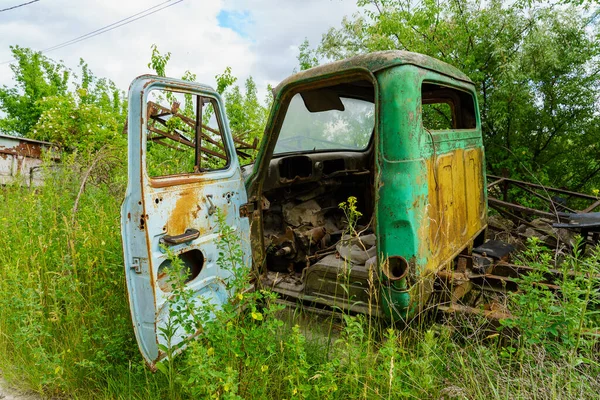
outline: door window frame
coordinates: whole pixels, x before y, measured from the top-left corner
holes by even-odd
[[[191,184],[207,180],[214,180],[231,178],[239,167],[239,161],[237,155],[233,149],[235,149],[232,136],[226,119],[223,101],[218,93],[208,86],[198,84],[194,84],[202,89],[202,97],[211,99],[216,105],[218,110],[215,110],[215,116],[221,129],[222,142],[228,158],[228,162],[225,168],[194,173],[185,173],[155,177],[151,177],[148,173],[146,161],[147,150],[147,137],[148,131],[145,123],[142,124],[140,157],[140,165],[142,180],[142,185],[149,185],[156,188]],[[147,104],[149,94],[155,90],[171,91],[184,94],[198,95],[196,87],[191,87],[187,90],[178,86],[178,81],[169,78],[153,76],[147,76],[152,80],[148,85],[143,88],[143,95],[140,100],[141,112],[141,121],[148,121],[148,109]]]

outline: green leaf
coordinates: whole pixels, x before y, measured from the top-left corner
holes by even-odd
[[[163,364],[164,363],[160,361],[156,363],[155,366],[157,369],[158,370],[165,375],[168,376],[168,367]]]

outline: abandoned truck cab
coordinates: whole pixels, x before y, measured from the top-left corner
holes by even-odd
[[[254,265],[262,268],[263,282],[284,296],[360,312],[382,313],[391,318],[400,319],[419,310],[431,292],[435,272],[453,261],[457,255],[483,243],[487,219],[483,145],[474,86],[466,76],[451,66],[426,56],[400,51],[389,51],[369,54],[303,71],[283,81],[275,90],[275,101],[259,154],[247,183],[253,208],[252,229]],[[351,196],[357,199],[356,206],[361,215],[354,230],[358,237],[348,238],[348,217],[338,206]],[[376,294],[370,289],[378,279],[381,284]]]
[[[165,246],[180,257],[188,271],[185,283],[199,296],[219,305],[228,299],[224,283],[229,273],[216,266],[217,208],[226,216],[226,223],[238,231],[249,264],[257,271],[255,284],[271,287],[285,301],[299,301],[311,306],[340,308],[355,312],[383,315],[392,320],[403,320],[420,312],[433,291],[435,274],[484,241],[487,219],[484,155],[475,87],[464,74],[447,64],[423,55],[396,50],[363,55],[303,71],[283,81],[275,90],[274,103],[255,163],[240,170],[238,159],[251,161],[246,149],[252,146],[230,133],[219,95],[206,86],[163,78],[146,76],[135,79],[129,93],[129,185],[122,212],[122,232],[132,317],[140,349],[151,365],[162,357],[160,331],[166,322],[165,304],[170,295],[164,272],[171,264]]]

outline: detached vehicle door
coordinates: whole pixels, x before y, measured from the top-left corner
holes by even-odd
[[[127,287],[133,324],[140,351],[151,368],[155,368],[155,363],[166,356],[165,348],[180,350],[186,337],[194,334],[180,326],[173,327],[173,318],[169,318],[169,305],[173,303],[173,273],[171,252],[179,258],[183,267],[179,272],[180,284],[193,293],[193,301],[212,304],[218,307],[229,299],[225,284],[232,270],[218,267],[217,241],[219,236],[218,213],[224,214],[226,223],[238,232],[245,258],[245,266],[250,267],[249,220],[240,216],[240,207],[248,201],[232,136],[229,130],[221,99],[211,87],[185,81],[147,75],[136,78],[130,85],[128,119],[128,187],[122,208],[121,225]],[[175,329],[175,334],[165,335],[166,328]]]

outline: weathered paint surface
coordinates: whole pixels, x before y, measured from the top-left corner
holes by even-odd
[[[466,75],[450,65],[423,55],[400,51],[388,51],[368,54],[306,70],[287,78],[274,89],[274,102],[253,171],[245,181],[251,198],[261,198],[262,185],[289,100],[296,91],[320,87],[359,78],[372,80],[375,90],[377,123],[375,128],[376,178],[376,197],[375,224],[380,260],[399,255],[409,261],[409,272],[403,290],[401,283],[382,291],[383,312],[393,318],[403,318],[417,311],[427,299],[431,291],[435,272],[443,267],[465,248],[471,248],[475,239],[487,226],[484,156],[478,107],[473,84]],[[424,81],[441,84],[473,94],[477,121],[475,129],[457,131],[437,132],[431,135],[423,129],[421,118],[421,86]],[[264,256],[261,211],[255,210],[252,231],[254,265],[264,266]]]
[[[238,231],[245,253],[250,257],[248,220],[239,216],[240,205],[245,204],[247,199],[239,165],[234,152],[234,144],[227,123],[223,124],[225,144],[230,161],[226,169],[194,174],[184,174],[151,179],[146,172],[147,109],[146,105],[148,93],[156,89],[169,89],[211,98],[217,102],[222,122],[226,121],[219,95],[210,87],[172,79],[149,76],[142,76],[133,81],[129,91],[128,142],[129,155],[128,186],[122,209],[122,232],[126,274],[132,318],[135,332],[141,352],[151,367],[166,354],[159,352],[159,344],[167,345],[166,338],[160,334],[160,328],[165,326],[168,315],[168,300],[170,296],[170,285],[166,278],[165,269],[169,264],[168,258],[161,246],[161,239],[167,236],[175,237],[182,234],[188,229],[195,229],[200,233],[193,239],[180,244],[171,245],[170,249],[181,258],[193,273],[193,278],[186,284],[196,295],[196,301],[207,301],[218,306],[224,303],[228,297],[224,282],[230,275],[230,271],[221,270],[216,263],[218,255],[216,240],[218,236],[216,213],[211,206],[219,207],[226,216],[227,224]],[[171,341],[172,346],[178,345],[184,332],[179,331]]]
[[[405,260],[408,272],[384,287],[381,301],[382,311],[392,318],[404,318],[419,310],[429,295],[435,273],[449,263],[461,252],[472,247],[475,240],[486,227],[487,204],[485,188],[484,157],[479,117],[475,98],[476,129],[430,132],[423,129],[421,119],[421,86],[424,81],[445,85],[474,94],[474,86],[465,75],[449,65],[428,57],[412,53],[392,51],[370,54],[304,71],[287,79],[276,88],[274,104],[253,170],[248,176],[246,182],[251,202],[255,204],[250,212],[252,223],[252,254],[254,267],[258,270],[265,265],[261,205],[262,187],[288,102],[296,91],[321,87],[358,79],[372,81],[375,91],[376,124],[374,133],[375,157],[375,228],[379,261],[385,265],[388,259]],[[239,217],[240,206],[248,202],[225,115],[220,111],[230,163],[225,170],[152,179],[145,172],[146,120],[146,93],[153,89],[170,88],[214,98],[221,107],[219,95],[208,87],[169,79],[145,76],[134,80],[129,92],[129,184],[122,212],[123,241],[129,297],[136,335],[143,355],[151,366],[164,355],[159,352],[158,344],[167,344],[158,332],[166,317],[165,304],[170,295],[160,267],[168,260],[160,247],[160,238],[180,235],[190,228],[198,231],[198,238],[171,248],[178,255],[201,254],[201,271],[188,285],[202,298],[221,305],[227,298],[223,283],[229,274],[217,267],[215,216],[209,211],[212,203],[227,213],[227,223],[239,231],[246,256],[251,257],[248,219]],[[387,278],[382,270],[381,279],[385,284]]]
[[[382,51],[361,55],[316,67],[300,72],[289,77],[280,83],[274,90],[275,95],[287,90],[292,86],[298,83],[304,84],[313,81],[318,81],[329,75],[339,75],[347,71],[359,69],[365,70],[374,74],[380,71],[403,65],[410,65],[418,67],[423,70],[428,70],[436,72],[466,83],[471,83],[471,80],[462,72],[456,68],[446,63],[431,57],[422,54],[404,51],[394,50]]]
[[[474,95],[474,86],[464,81],[413,66],[409,65],[396,67],[380,72],[377,76],[380,90],[379,137],[378,142],[381,150],[377,152],[377,192],[376,211],[378,250],[383,259],[392,256],[401,256],[411,261],[406,293],[395,293],[396,304],[391,304],[386,314],[398,318],[419,310],[430,294],[434,274],[449,263],[464,249],[472,247],[474,240],[487,227],[487,209],[482,139],[478,110],[475,129],[427,132],[422,126],[421,115],[421,86],[423,81],[436,83],[463,90]],[[409,296],[412,301],[408,307]]]
[[[16,180],[28,186],[38,186],[43,182],[42,165],[42,152],[49,151],[55,146],[51,143],[12,136],[0,135],[0,185],[12,183]]]

